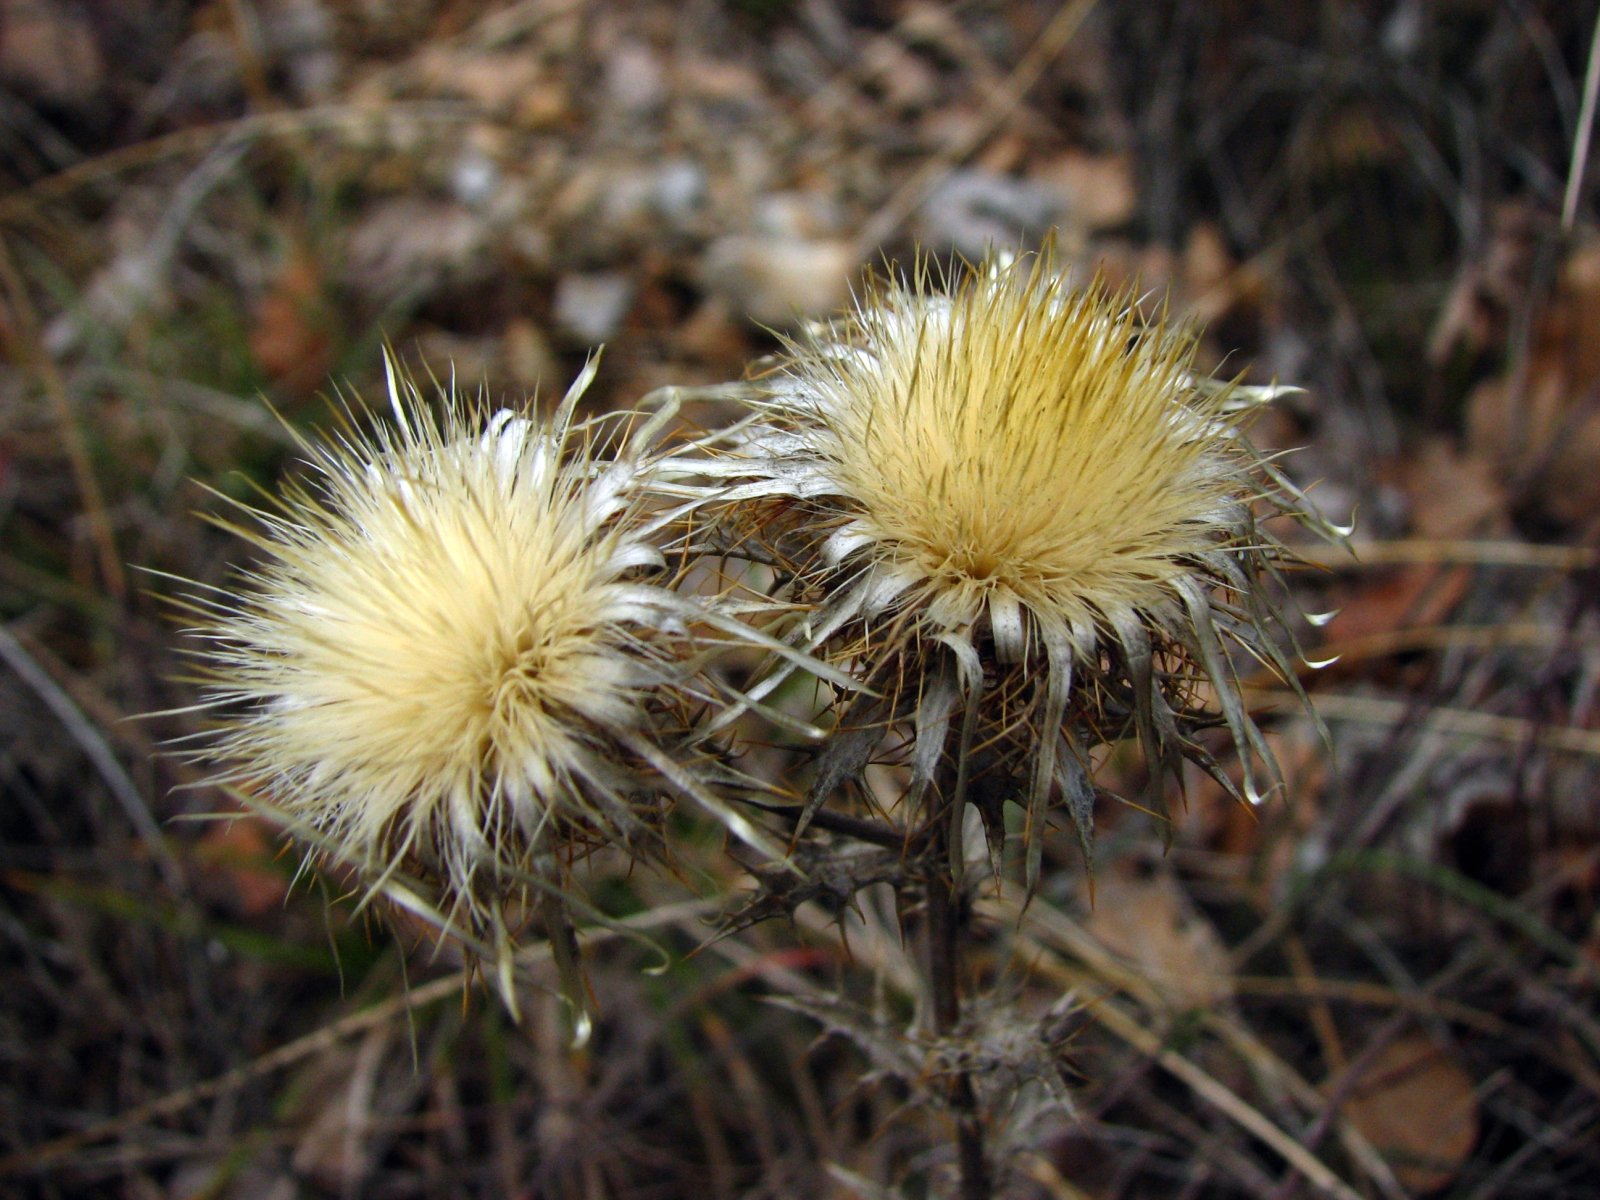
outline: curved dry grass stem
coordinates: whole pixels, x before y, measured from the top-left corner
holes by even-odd
[[[1307,561],[1332,570],[1347,570],[1396,564],[1463,564],[1575,571],[1600,563],[1600,551],[1584,546],[1542,545],[1511,541],[1456,539],[1407,538],[1388,541],[1353,541],[1346,545],[1296,547],[1297,555]]]
[[[1413,725],[1431,736],[1501,741],[1517,745],[1530,744],[1546,749],[1600,758],[1600,730],[1542,723],[1531,720],[1436,705],[1421,707],[1411,702],[1376,696],[1347,695],[1318,691],[1316,700],[1319,713],[1329,720],[1389,726]],[[1298,701],[1292,693],[1278,689],[1249,688],[1247,693],[1252,703],[1261,707]]]
[[[1561,225],[1563,231],[1570,233],[1574,226],[1591,147],[1597,103],[1600,98],[1600,15],[1596,15],[1587,62],[1581,107],[1562,204]]]

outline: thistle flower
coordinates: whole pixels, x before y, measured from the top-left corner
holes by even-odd
[[[1257,584],[1286,553],[1256,525],[1256,503],[1295,511],[1301,495],[1243,436],[1248,410],[1276,394],[1196,377],[1192,331],[1142,319],[1128,296],[1113,296],[1097,281],[1081,292],[1068,289],[1047,250],[1033,259],[993,260],[961,272],[948,293],[936,291],[925,267],[908,283],[875,283],[844,320],[798,338],[750,399],[755,414],[731,453],[703,468],[725,480],[730,544],[757,544],[792,575],[796,595],[817,605],[799,642],[833,664],[851,667],[884,701],[859,694],[841,714],[841,749],[818,770],[826,791],[890,722],[912,725],[912,796],[922,797],[940,779],[955,839],[965,798],[978,799],[997,855],[1000,803],[1017,798],[1028,806],[1029,887],[1037,876],[1040,832],[1050,796],[1061,795],[1089,851],[1094,794],[1087,759],[1092,746],[1136,731],[1150,766],[1149,805],[1162,812],[1163,778],[1189,757],[1227,781],[1194,734],[1209,724],[1226,724],[1245,753],[1244,794],[1261,797],[1251,751],[1274,773],[1270,751],[1239,698],[1229,644],[1295,678],[1271,636],[1276,615]],[[814,788],[808,815],[829,798]]]
[[[437,915],[466,913],[474,933],[493,932],[503,976],[510,970],[501,903],[513,895],[560,895],[570,861],[600,843],[658,855],[662,794],[689,795],[747,840],[776,853],[696,775],[684,717],[700,693],[699,659],[714,650],[713,629],[744,642],[760,636],[675,594],[658,544],[674,516],[644,497],[654,460],[649,445],[670,411],[611,439],[615,453],[600,457],[605,427],[574,420],[575,405],[595,373],[592,362],[571,388],[552,423],[504,410],[485,420],[451,393],[436,414],[391,360],[387,369],[392,423],[323,444],[304,442],[311,482],[291,484],[267,510],[245,509],[246,525],[227,524],[264,552],[265,564],[242,576],[242,590],[195,598],[210,709],[220,720],[201,757],[228,764],[223,779],[254,792],[321,851],[355,865],[372,887]],[[417,895],[416,880],[432,885],[432,899]]]

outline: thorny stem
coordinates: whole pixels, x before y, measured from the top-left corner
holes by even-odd
[[[961,1018],[960,974],[966,927],[951,878],[944,872],[930,872],[925,883],[928,976],[936,1035],[947,1038],[955,1033]],[[950,1086],[949,1100],[956,1117],[961,1200],[991,1200],[991,1187],[985,1156],[984,1137],[974,1084],[967,1069],[960,1068]],[[938,818],[932,822],[933,863],[948,862],[948,822]]]
[[[860,841],[886,848],[903,850],[906,844],[906,833],[901,829],[888,823],[820,809],[812,815],[810,823],[812,827],[844,835]],[[793,825],[797,825],[802,811],[801,806],[789,804],[782,805],[765,803],[746,798],[745,803],[750,807],[781,817]]]

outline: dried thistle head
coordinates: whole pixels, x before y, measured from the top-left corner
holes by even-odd
[[[451,393],[435,409],[390,361],[390,421],[361,434],[351,423],[335,441],[303,444],[310,477],[232,527],[255,545],[265,559],[231,590],[191,599],[209,708],[217,723],[199,755],[226,765],[223,779],[252,793],[322,853],[354,865],[376,893],[403,879],[426,884],[431,896],[402,891],[400,902],[428,908],[444,924],[463,914],[472,933],[492,933],[503,952],[502,906],[508,898],[563,894],[571,863],[597,845],[619,845],[635,855],[659,856],[663,795],[690,795],[751,841],[760,838],[697,777],[685,719],[704,686],[696,671],[715,640],[715,617],[674,593],[660,544],[672,517],[645,495],[654,460],[650,443],[665,414],[636,429],[574,419],[575,405],[594,373],[591,362],[550,422],[504,410],[487,417]],[[742,625],[722,621],[725,634],[740,638]]]
[[[914,731],[912,794],[921,796],[938,782],[955,814],[972,797],[996,830],[1003,799],[1024,800],[1036,835],[1050,795],[1062,796],[1088,849],[1094,793],[1086,762],[1091,746],[1137,732],[1151,769],[1150,805],[1160,808],[1163,777],[1189,758],[1216,769],[1194,734],[1205,725],[1226,723],[1245,752],[1245,794],[1260,796],[1250,752],[1275,768],[1239,697],[1229,644],[1293,677],[1270,634],[1276,618],[1258,583],[1284,553],[1256,524],[1257,505],[1296,510],[1299,494],[1243,437],[1248,410],[1274,394],[1195,377],[1193,332],[1141,318],[1130,296],[1068,288],[1046,252],[964,269],[945,292],[920,268],[910,283],[875,283],[844,320],[799,338],[751,399],[756,415],[731,454],[706,469],[728,481],[729,543],[755,545],[790,572],[796,596],[816,604],[802,638],[825,661],[849,666],[886,700],[875,708],[860,696],[840,715],[843,725],[910,723]],[[1030,886],[1039,849],[1030,837]]]

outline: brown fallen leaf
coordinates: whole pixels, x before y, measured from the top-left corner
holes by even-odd
[[[206,890],[240,917],[254,919],[282,908],[290,887],[291,871],[278,861],[282,852],[281,839],[260,817],[242,812],[236,819],[218,822],[210,826],[199,840],[195,852],[197,860],[203,865]]]
[[[1465,567],[1442,568],[1425,564],[1411,564],[1364,580],[1360,589],[1341,600],[1338,614],[1327,628],[1324,644],[1328,652],[1337,653],[1340,643],[1389,633],[1399,628],[1445,624],[1471,585],[1471,572]]]
[[[1441,438],[1424,442],[1413,456],[1396,465],[1396,482],[1409,502],[1411,532],[1420,539],[1448,540],[1504,534],[1509,528],[1507,499],[1493,466],[1480,454],[1458,452]],[[1446,623],[1471,586],[1471,570],[1419,562],[1366,575],[1355,592],[1338,600],[1339,613],[1327,628],[1325,646],[1336,654],[1339,643],[1387,633],[1409,626],[1425,626]]]
[[[1204,221],[1193,226],[1184,247],[1180,263],[1182,290],[1187,314],[1205,326],[1242,307],[1258,308],[1265,285],[1259,270],[1252,265],[1237,263],[1229,251],[1221,229],[1215,223]]]
[[[1142,878],[1108,871],[1097,880],[1094,908],[1085,924],[1089,932],[1109,950],[1128,961],[1178,1009],[1211,1007],[1233,994],[1227,951],[1214,927],[1190,902],[1173,878],[1164,872]]]
[[[82,105],[89,102],[104,81],[105,63],[91,23],[79,6],[59,0],[0,0],[0,85],[60,104]]]
[[[254,324],[249,335],[249,347],[265,374],[276,384],[295,395],[310,396],[325,385],[334,358],[330,308],[325,297],[323,276],[312,256],[299,251],[289,258],[275,282],[256,308]]]
[[[1399,1038],[1385,1046],[1368,1066],[1342,1106],[1344,1115],[1389,1162],[1401,1183],[1416,1194],[1434,1191],[1453,1180],[1477,1143],[1479,1115],[1472,1078],[1434,1042],[1420,1035]]]
[[[1423,442],[1415,454],[1399,464],[1399,481],[1410,503],[1411,532],[1416,537],[1444,539],[1508,534],[1510,530],[1505,491],[1498,480],[1492,463],[1483,454],[1457,451],[1448,439],[1434,437]]]
[[[1034,170],[1032,177],[1059,189],[1064,195],[1067,220],[1088,232],[1101,232],[1126,226],[1137,213],[1137,183],[1133,158],[1125,153],[1095,154],[1070,149],[1049,159]]]

